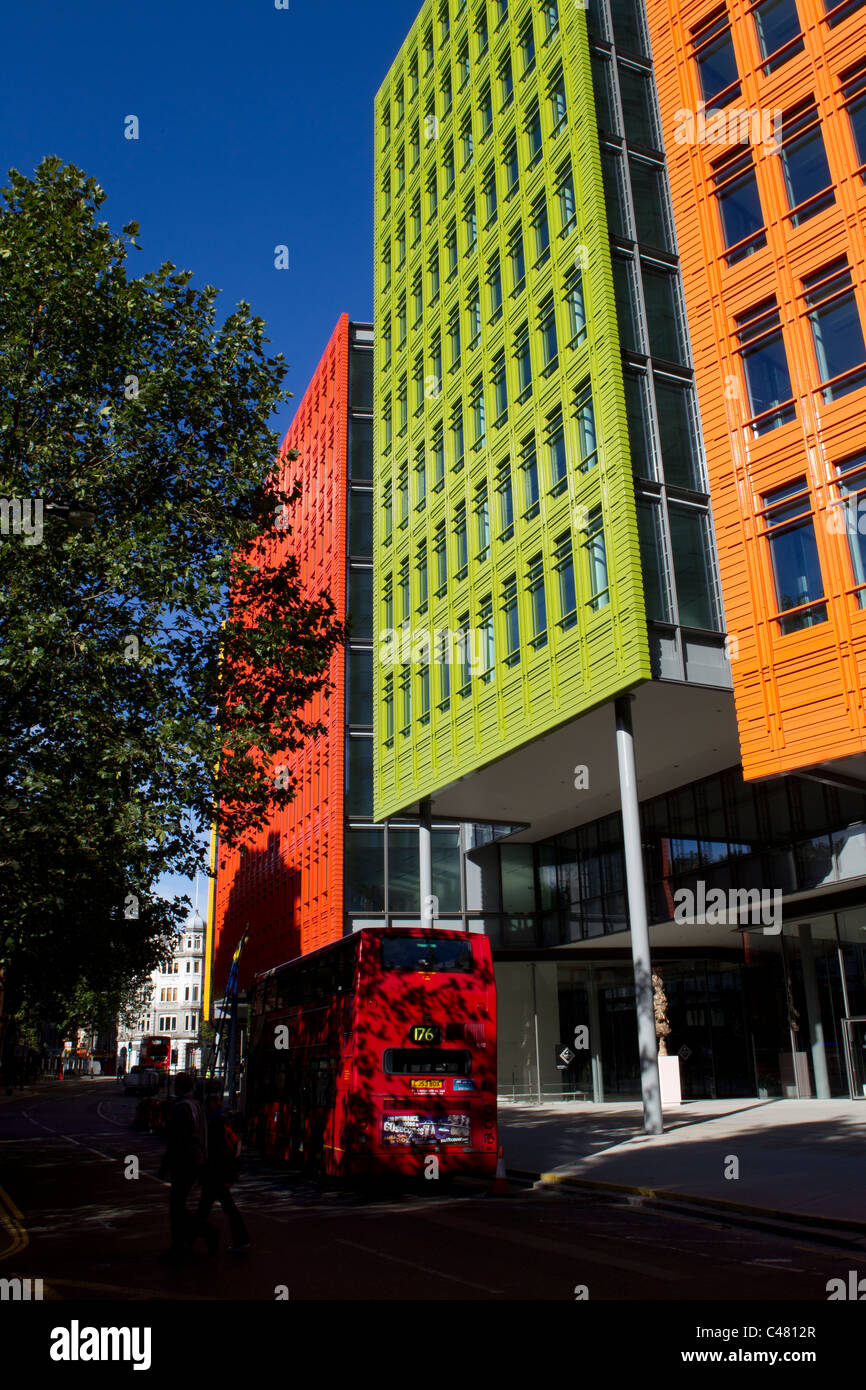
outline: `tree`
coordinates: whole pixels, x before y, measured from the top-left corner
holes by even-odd
[[[288,527],[298,488],[284,492],[273,462],[279,443],[268,422],[286,393],[284,357],[266,355],[265,324],[242,303],[218,325],[216,289],[191,287],[191,273],[169,264],[137,277],[127,274],[127,258],[140,250],[135,222],[116,235],[97,216],[106,196],[93,179],[51,157],[29,178],[13,170],[0,197],[0,769],[0,959],[6,962],[7,1012],[64,1010],[82,990],[123,990],[123,981],[143,977],[166,951],[188,908],[158,898],[153,885],[166,872],[190,875],[205,867],[205,832],[218,816],[222,844],[238,844],[295,794],[291,778],[273,775],[281,756],[320,730],[303,709],[314,693],[327,689],[328,658],[345,636],[328,593],[304,594],[297,562],[266,543]]]

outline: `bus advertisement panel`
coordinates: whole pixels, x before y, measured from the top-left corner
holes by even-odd
[[[494,1174],[496,1162],[496,999],[490,944],[484,935],[453,931],[399,928],[367,929],[258,977],[254,992],[244,1103],[251,1130],[265,1153],[331,1177],[373,1174]]]

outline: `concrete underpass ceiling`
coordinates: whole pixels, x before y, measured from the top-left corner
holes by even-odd
[[[526,824],[528,828],[512,836],[511,841],[536,841],[619,810],[620,803],[613,701],[609,702],[446,786],[432,796],[433,817]],[[636,689],[632,709],[639,798],[644,800],[741,762],[733,697],[727,689],[653,680]],[[575,790],[573,769],[582,763],[588,769],[588,788]]]

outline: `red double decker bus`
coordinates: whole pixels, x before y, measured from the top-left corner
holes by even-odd
[[[140,1067],[162,1071],[167,1071],[169,1066],[171,1041],[169,1037],[161,1036],[147,1035],[142,1038],[139,1056]]]
[[[496,1162],[496,1010],[494,972],[487,937],[450,930],[365,929],[258,977],[253,998],[245,1088],[245,1111],[251,1133],[265,1153],[326,1176],[494,1174]]]

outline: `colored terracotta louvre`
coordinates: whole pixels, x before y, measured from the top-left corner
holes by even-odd
[[[866,185],[866,8],[861,0],[832,6],[819,0],[727,0],[726,4],[650,0],[648,16],[707,456],[745,776],[753,779],[866,753],[866,342]]]
[[[376,98],[375,588],[377,629],[375,803],[377,820],[406,811],[423,798],[651,677],[619,335],[585,15],[577,5],[473,5],[427,0]]]
[[[218,998],[224,986],[235,947],[246,926],[250,932],[241,957],[239,983],[245,989],[259,972],[340,938],[343,933],[343,822],[345,649],[338,648],[328,669],[332,692],[315,695],[304,715],[325,722],[328,731],[285,758],[285,766],[298,787],[295,799],[251,842],[249,853],[229,852],[217,876],[213,992]],[[286,489],[299,479],[303,490],[291,513],[289,532],[273,543],[278,552],[299,556],[301,581],[311,595],[327,589],[342,620],[346,614],[346,539],[347,455],[349,404],[349,319],[342,316],[281,447],[277,463],[280,485]],[[285,457],[291,449],[299,452],[297,461]]]

